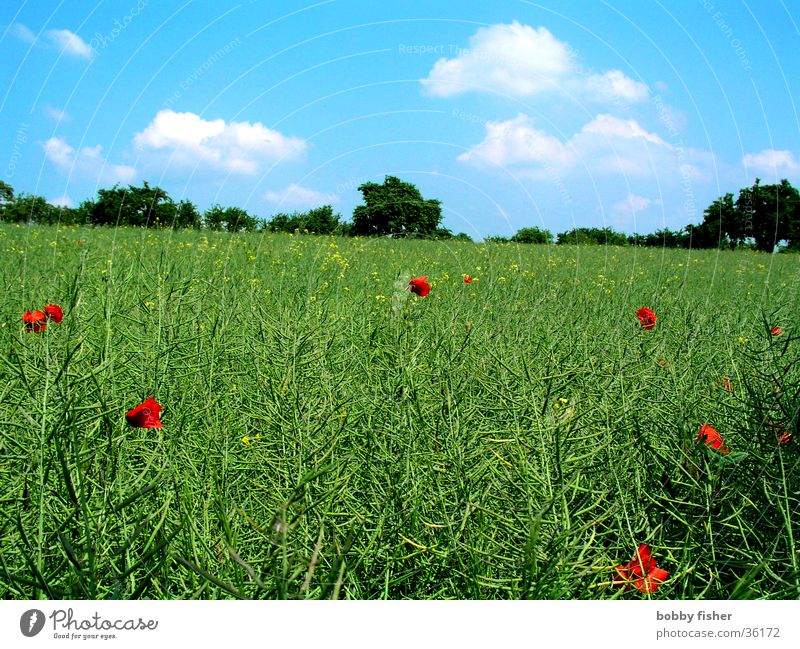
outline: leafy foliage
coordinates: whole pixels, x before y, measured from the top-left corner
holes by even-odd
[[[762,185],[757,177],[752,186],[740,189],[738,197],[734,200],[733,193],[728,193],[713,202],[704,212],[704,221],[700,225],[686,227],[692,234],[692,246],[696,248],[726,246],[733,248],[751,243],[756,250],[771,253],[781,241],[786,241],[789,249],[800,249],[800,193],[785,179],[778,184]]]
[[[229,232],[251,232],[256,230],[258,226],[258,219],[250,214],[244,209],[236,207],[223,207],[218,204],[214,204],[203,214],[203,224],[207,229],[218,231],[223,230]]]
[[[304,232],[312,234],[325,234],[344,233],[345,225],[340,220],[340,214],[335,214],[331,205],[325,205],[320,207],[311,209],[305,212],[295,212],[290,214],[282,213],[275,214],[266,224],[266,229],[272,232]]]
[[[560,245],[566,244],[575,245],[585,245],[589,244],[606,245],[616,245],[623,246],[628,244],[628,238],[623,234],[615,231],[608,227],[600,229],[600,228],[579,227],[559,234],[558,233],[556,243]]]
[[[14,199],[14,191],[12,186],[0,180],[0,208]]]
[[[359,205],[354,209],[352,234],[359,236],[390,235],[399,236],[418,235],[430,237],[434,236],[441,220],[441,210],[440,201],[433,199],[424,199],[419,191],[413,184],[405,182],[393,176],[386,176],[383,185],[368,181],[357,188],[362,192],[365,205]]]
[[[519,230],[511,237],[511,241],[519,243],[534,244],[551,244],[553,241],[553,234],[548,230],[535,227],[526,227]]]

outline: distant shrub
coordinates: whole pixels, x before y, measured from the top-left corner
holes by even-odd
[[[340,214],[334,214],[332,205],[325,205],[320,207],[311,209],[305,212],[281,213],[276,214],[265,224],[265,229],[272,232],[307,232],[313,234],[342,234],[349,233],[351,225],[340,222]]]
[[[570,245],[612,245],[623,246],[628,245],[628,239],[626,235],[620,232],[617,232],[608,227],[604,228],[594,228],[580,227],[558,234],[556,243],[559,245],[569,244]]]
[[[518,230],[516,234],[511,237],[511,241],[518,243],[531,244],[551,244],[553,240],[553,234],[548,230],[535,227],[527,227]]]

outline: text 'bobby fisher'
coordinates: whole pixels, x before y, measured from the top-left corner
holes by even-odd
[[[664,613],[657,610],[656,615],[658,620],[679,621],[683,621],[691,624],[696,615],[697,621],[730,621],[732,617],[732,613],[719,613],[715,611],[699,611],[695,613],[688,613],[681,611],[672,611]]]
[[[75,619],[72,608],[66,610],[60,609],[54,610],[49,616],[53,622],[53,630],[58,630],[60,625],[61,630],[99,630],[103,631],[112,630],[155,630],[158,625],[158,620],[144,620],[140,617],[136,619],[106,619],[96,612],[90,619]]]

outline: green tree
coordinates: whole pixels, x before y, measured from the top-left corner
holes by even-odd
[[[334,213],[332,205],[326,205],[311,209],[306,212],[295,212],[290,214],[282,213],[275,214],[266,225],[266,229],[275,232],[293,232],[297,231],[315,234],[331,234],[341,232],[343,225],[340,221],[340,214]]]
[[[258,224],[258,219],[254,216],[250,215],[246,210],[238,207],[223,207],[218,204],[214,204],[204,213],[203,222],[206,227],[212,230],[224,230],[229,232],[256,231]]]
[[[519,230],[511,237],[511,241],[519,243],[532,244],[551,244],[553,241],[553,234],[548,230],[535,227],[526,227]]]
[[[74,208],[74,215],[76,219],[75,223],[87,225],[92,223],[92,216],[95,204],[95,201],[91,199],[86,199],[81,202],[77,208]]]
[[[361,236],[380,235],[390,235],[405,236],[409,235],[434,236],[441,221],[441,202],[434,199],[424,199],[419,191],[413,184],[405,182],[393,176],[386,176],[383,184],[368,182],[360,185],[358,189],[362,192],[365,205],[356,206],[353,215],[353,234]]]
[[[296,228],[294,224],[296,223],[296,214],[275,213],[270,220],[265,223],[265,229],[271,232],[293,232]]]
[[[304,229],[316,234],[331,234],[336,231],[340,223],[340,214],[334,214],[332,205],[325,205],[320,207],[312,209],[306,212]]]
[[[13,202],[14,198],[14,191],[11,185],[8,184],[3,181],[0,181],[0,221],[9,221],[11,220],[6,214],[5,210],[7,205]]]
[[[793,187],[784,178],[781,182],[783,200],[781,208],[784,212],[786,221],[785,234],[789,248],[793,250],[800,250],[800,191]]]
[[[5,204],[14,200],[14,191],[12,186],[0,180],[0,208]]]
[[[11,201],[3,204],[3,220],[7,222],[20,223],[34,222],[39,223],[44,223],[51,222],[51,217],[50,212],[59,210],[51,205],[42,197],[38,196],[28,195],[23,193],[18,195]]]
[[[636,235],[638,245],[642,245],[648,247],[671,248],[684,248],[689,246],[689,234],[681,230],[674,231],[667,228],[663,228],[647,235]]]
[[[689,225],[685,228],[689,238],[690,247],[694,249],[714,249],[724,247],[733,247],[733,246],[722,228],[720,221],[709,220],[697,225]]]
[[[159,225],[172,225],[175,215],[175,204],[166,192],[158,187],[152,187],[145,181],[141,188],[130,185],[125,189],[117,185],[110,189],[99,189],[97,200],[90,205],[89,221],[95,225],[118,225],[141,226],[147,227]]]
[[[797,190],[785,179],[778,184],[762,186],[758,177],[752,187],[741,189],[735,205],[740,215],[739,221],[744,223],[744,232],[755,240],[756,249],[771,253],[781,240],[789,240],[792,246],[792,239],[797,240],[797,230],[798,208],[800,197]]]
[[[72,225],[86,223],[86,213],[82,206],[75,208],[64,206],[55,206],[47,202],[43,197],[24,194],[24,193],[14,196],[13,188],[9,185],[0,181],[0,221],[23,223],[24,222],[33,222],[43,224],[49,224]]]
[[[800,192],[790,184],[788,180],[784,179],[778,184],[765,186],[764,190],[768,197],[768,205],[770,210],[766,229],[766,239],[768,243],[772,241],[773,245],[770,251],[781,241],[786,240],[790,248],[800,248]]]
[[[756,178],[752,187],[742,188],[735,203],[735,221],[731,230],[736,236],[732,236],[730,231],[729,236],[739,246],[749,238],[755,239],[758,250],[763,248],[759,245],[759,239],[763,243],[764,235],[762,231],[766,225],[768,209],[762,191],[759,178]]]
[[[623,246],[628,244],[628,238],[623,233],[617,232],[608,227],[604,228],[594,228],[582,227],[580,228],[575,228],[566,232],[558,234],[556,244],[561,245],[565,244],[576,245],[616,245]]]
[[[735,202],[731,192],[712,202],[704,212],[704,222],[697,226],[687,226],[687,230],[692,233],[692,247],[716,247],[725,243],[732,248],[753,241],[757,250],[771,253],[779,242],[786,240],[791,248],[800,248],[800,193],[785,178],[779,184],[763,185],[757,177],[752,186],[741,189]]]
[[[702,240],[705,234],[712,235],[719,232],[718,240],[722,239],[723,234],[726,238],[731,248],[743,244],[747,237],[746,224],[734,201],[732,192],[727,194],[712,202],[704,212],[703,229],[699,231]]]
[[[185,200],[181,200],[177,205],[175,209],[175,216],[173,222],[173,228],[179,228],[196,229],[200,228],[202,223],[201,216],[195,205],[191,201]]]

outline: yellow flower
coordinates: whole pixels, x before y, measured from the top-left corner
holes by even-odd
[[[740,336],[738,339],[739,344],[744,345],[745,345],[748,343],[748,339],[744,337]]]
[[[248,446],[250,445],[250,439],[248,436],[244,436],[241,441],[243,445]]]

